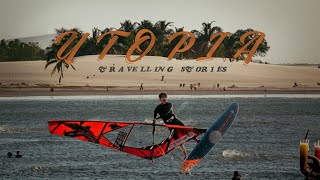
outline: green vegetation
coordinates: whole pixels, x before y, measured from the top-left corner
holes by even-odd
[[[0,62],[7,61],[21,61],[40,60],[44,60],[46,56],[45,55],[45,50],[41,49],[38,45],[37,43],[31,42],[27,43],[19,41],[18,39],[10,40],[6,40],[2,39],[0,43]]]
[[[147,55],[152,56],[160,56],[167,57],[172,50],[182,37],[175,38],[172,43],[168,43],[170,36],[177,32],[184,31],[184,27],[178,28],[173,26],[173,22],[159,21],[154,24],[148,20],[144,20],[140,22],[135,22],[133,23],[129,20],[127,20],[120,24],[120,28],[107,28],[103,30],[99,30],[98,28],[94,28],[88,38],[81,47],[75,56],[90,55],[96,55],[101,53],[104,47],[112,37],[109,35],[104,37],[100,43],[96,44],[96,39],[104,33],[114,30],[119,30],[129,32],[131,32],[130,36],[126,37],[120,37],[112,47],[108,53],[109,54],[125,55],[128,50],[134,42],[135,36],[140,29],[148,29],[153,32],[156,38],[156,42],[153,48]],[[205,56],[211,47],[216,42],[217,38],[210,42],[210,36],[215,33],[222,32],[222,28],[218,26],[213,25],[214,21],[209,23],[202,23],[201,31],[195,30],[190,31],[195,34],[196,42],[191,49],[181,54],[178,53],[176,58],[181,59],[194,59],[198,57]],[[227,37],[215,52],[214,57],[228,58],[232,61],[232,57],[242,46],[239,41],[241,36],[245,33],[251,31],[255,31],[252,29],[247,29],[245,30],[239,30]],[[69,37],[67,35],[60,44],[55,44],[53,41],[51,46],[47,48],[48,54],[48,60],[54,59],[56,53],[62,45],[66,42]],[[268,45],[267,41],[265,39],[259,46],[255,54],[261,56],[265,56],[270,47]],[[77,39],[82,38],[83,32],[76,28],[68,29],[60,28],[62,29],[56,29],[56,33],[59,34],[68,31],[75,31],[79,33]],[[148,46],[149,42],[145,42],[140,46],[142,50]],[[72,48],[78,41],[74,41],[71,46]],[[252,37],[248,37],[245,41],[249,41]],[[241,57],[235,60],[240,60],[244,57]]]

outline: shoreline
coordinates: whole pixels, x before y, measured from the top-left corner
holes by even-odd
[[[161,92],[165,92],[171,95],[224,95],[243,94],[247,95],[252,94],[320,94],[320,88],[226,88],[225,91],[221,88],[210,89],[206,88],[196,90],[184,89],[179,89],[151,88],[145,87],[144,90],[139,90],[139,87],[109,87],[111,88],[103,87],[55,87],[53,93],[49,88],[35,87],[5,87],[7,88],[0,87],[0,97],[10,97],[33,96],[75,96],[106,95],[156,95]]]

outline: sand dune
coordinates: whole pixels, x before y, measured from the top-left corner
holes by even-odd
[[[146,87],[157,89],[179,89],[180,84],[184,83],[188,89],[191,84],[196,84],[200,83],[200,88],[205,89],[211,89],[220,84],[220,87],[229,87],[233,85],[242,88],[257,88],[262,86],[273,88],[291,88],[295,82],[301,87],[308,87],[313,88],[320,87],[317,83],[320,83],[320,69],[313,67],[285,66],[281,65],[259,64],[251,63],[243,66],[242,62],[235,62],[223,61],[223,59],[216,58],[210,61],[198,62],[194,60],[175,60],[167,61],[166,58],[149,56],[145,57],[141,60],[134,63],[127,63],[124,56],[112,55],[106,56],[102,61],[98,61],[96,55],[89,56],[77,57],[74,64],[76,71],[71,68],[64,73],[65,77],[62,81],[61,86],[119,86],[121,87],[140,86],[141,82]],[[44,68],[46,61],[27,61],[25,62],[4,62],[0,63],[0,83],[5,86],[24,83],[30,86],[41,84],[58,84],[58,75],[50,76],[53,65],[46,70]],[[193,72],[181,72],[181,69],[187,66],[193,67]],[[197,67],[206,67],[209,72],[195,72]],[[154,72],[155,67],[165,67],[165,72]],[[152,72],[140,72],[142,65],[146,71],[148,65]],[[226,72],[217,72],[218,67],[226,67]],[[137,72],[128,72],[128,68],[132,68],[137,67]],[[107,67],[103,73],[99,72],[99,66]],[[115,72],[109,72],[111,67],[115,67]],[[174,67],[172,72],[166,71],[170,67]],[[123,72],[118,72],[121,67],[123,67]],[[165,80],[161,81],[163,75]],[[212,67],[214,72],[210,72]]]

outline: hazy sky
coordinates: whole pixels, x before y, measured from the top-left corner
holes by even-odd
[[[202,22],[207,22],[216,21],[216,25],[222,27],[224,31],[234,32],[238,29],[252,28],[264,32],[267,40],[271,48],[265,58],[260,58],[273,63],[293,63],[297,62],[310,63],[320,63],[319,43],[320,27],[320,0],[206,0],[162,0],[158,1],[154,0],[127,0],[129,1],[119,0],[114,1],[106,0],[51,0],[0,0],[0,38],[13,38],[35,36],[54,33],[55,28],[65,27],[68,28],[77,27],[84,31],[91,32],[92,27],[97,27],[101,29],[108,27],[119,27],[121,22],[127,19],[134,21],[140,21],[147,18],[153,22],[160,20],[172,21],[176,27],[185,27],[185,30],[200,29]]]

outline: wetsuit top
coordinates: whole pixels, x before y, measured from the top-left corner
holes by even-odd
[[[172,112],[172,103],[167,102],[166,104],[160,104],[155,108],[154,113],[154,117],[155,119],[158,113],[160,115],[160,119],[161,117],[165,123],[173,116],[174,116]]]

